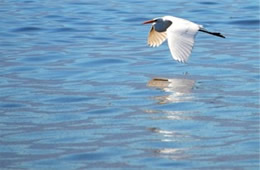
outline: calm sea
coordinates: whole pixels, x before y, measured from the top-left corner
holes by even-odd
[[[66,169],[70,170],[101,169],[160,169],[231,170],[258,170],[260,152],[259,97],[260,35],[259,31],[260,13],[258,0],[221,0],[217,1],[201,0],[188,1],[178,0],[156,0],[152,1],[134,0],[110,0],[106,1],[88,0],[47,0],[43,1],[29,0],[0,0],[0,156],[0,169],[39,170]],[[166,15],[172,15],[184,18],[203,25],[210,31],[220,32],[228,38],[224,39],[201,33],[197,34],[195,47],[188,63],[184,64],[173,61],[166,43],[157,48],[151,48],[146,45],[147,36],[150,29],[150,25],[141,25],[143,21]]]

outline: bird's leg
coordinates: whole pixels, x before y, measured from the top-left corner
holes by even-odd
[[[216,36],[223,38],[224,38],[226,37],[221,34],[222,33],[216,32],[210,32],[202,28],[203,29],[199,29],[199,31],[203,32]]]

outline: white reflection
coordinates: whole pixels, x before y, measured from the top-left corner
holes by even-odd
[[[160,104],[173,103],[178,103],[195,100],[193,95],[192,91],[195,85],[195,80],[184,78],[174,78],[170,79],[166,78],[154,78],[147,83],[147,87],[153,87],[158,88],[166,92],[164,96],[158,96],[154,97]],[[151,131],[160,135],[160,141],[170,144],[173,143],[180,143],[184,141],[190,141],[194,138],[190,135],[182,132],[175,129],[165,129],[162,127],[157,127],[149,128]],[[154,110],[146,110],[146,113],[152,114],[152,119],[157,120],[164,119],[180,121],[184,121],[192,118],[188,115],[194,111],[187,110],[177,110],[173,109],[167,110]],[[154,151],[158,156],[169,159],[176,160],[185,160],[190,158],[189,152],[190,148],[170,147],[164,147],[160,148],[154,149]]]
[[[173,148],[175,147],[168,148],[164,147],[162,148],[154,149],[153,152],[157,154],[161,157],[174,160],[183,160],[189,157],[189,153],[188,155],[189,149],[187,148]],[[149,130],[155,133],[157,133],[163,136],[162,142],[170,143],[177,142],[177,143],[183,141],[184,141],[184,139],[190,140],[190,136],[185,135],[179,132],[175,131],[164,130],[157,128],[153,127],[155,128],[149,128]]]
[[[163,137],[161,141],[168,142],[172,142],[185,139],[185,138],[187,139],[191,137],[188,135],[186,135],[182,133],[175,131],[163,130],[155,127],[153,128],[149,128],[149,130],[155,133],[157,133],[161,135]]]
[[[161,104],[172,102],[170,103],[176,103],[193,100],[193,96],[191,94],[193,88],[195,84],[195,80],[189,79],[181,79],[173,78],[175,79],[159,78],[155,78],[151,80],[150,80],[147,85],[149,87],[154,87],[159,88],[166,92],[169,92],[169,95],[163,96],[155,97],[159,102]]]
[[[162,117],[161,114],[157,119],[162,119],[164,118],[174,120],[187,120],[191,118],[189,117],[184,115],[192,112],[190,111],[167,111],[163,110],[165,111],[151,110],[145,110],[146,113],[153,114],[164,113]],[[155,115],[153,119],[156,119],[156,116]]]
[[[189,155],[185,153],[186,151],[186,149],[180,148],[165,148],[161,149],[155,150],[156,153],[160,154],[160,156],[168,159],[177,160],[184,160],[190,157]]]

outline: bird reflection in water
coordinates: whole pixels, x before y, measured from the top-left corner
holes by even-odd
[[[162,96],[157,96],[153,98],[160,103],[158,104],[176,103],[186,102],[194,100],[194,95],[193,97],[192,91],[195,86],[195,80],[190,79],[186,78],[174,78],[170,79],[166,78],[154,78],[147,83],[147,87],[152,87],[160,89],[166,92],[166,95]],[[177,143],[187,141],[192,141],[193,139],[192,135],[186,133],[175,129],[170,129],[165,127],[164,124],[156,124],[155,122],[156,126],[147,129],[152,132],[160,135],[160,141],[166,143]],[[188,115],[194,111],[184,110],[178,110],[172,109],[174,110],[146,110],[146,114],[147,113],[151,114],[153,121],[159,120],[158,121],[162,120],[183,121],[188,120],[193,118]],[[185,160],[189,159],[191,155],[189,153],[190,148],[176,147],[169,147],[170,144],[166,144],[167,147],[158,148],[154,148],[152,152],[160,157],[171,159],[176,161]]]
[[[171,103],[177,103],[182,102],[189,101],[193,100],[193,96],[191,94],[193,87],[194,89],[195,84],[195,80],[190,79],[178,78],[180,79],[175,78],[171,79],[163,78],[154,78],[148,82],[147,85],[149,87],[155,87],[163,90],[164,91],[169,93],[169,94],[165,96],[159,96],[154,98],[159,101],[160,104]]]
[[[175,160],[186,160],[190,158],[191,156],[189,153],[190,148],[178,147],[164,147],[160,148],[154,148],[152,151],[154,154],[164,158]],[[161,135],[162,137],[161,142],[170,143],[177,143],[191,140],[192,137],[188,135],[186,135],[180,132],[176,131],[163,130],[158,128],[152,127],[154,128],[149,128],[150,131]],[[169,146],[169,144],[166,144],[166,146]]]

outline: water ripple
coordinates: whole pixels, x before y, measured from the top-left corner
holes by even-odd
[[[245,26],[246,27],[251,26],[255,26],[259,27],[260,23],[260,20],[256,20],[252,19],[253,20],[236,20],[228,23],[230,23],[231,24]]]
[[[104,2],[91,0],[42,1],[1,1],[0,48],[1,59],[0,90],[0,164],[2,169],[177,169],[259,169],[259,63],[259,29],[259,5],[254,1],[225,1],[211,2],[206,0],[197,2],[171,1],[149,1],[133,0]],[[221,32],[228,37],[223,40],[206,34],[198,33],[191,58],[187,64],[182,64],[172,61],[166,42],[160,48],[150,48],[145,44],[150,27],[140,24],[145,20],[165,15],[176,15],[204,25],[209,30]]]
[[[18,28],[13,30],[13,32],[33,32],[42,31],[43,29],[42,28],[30,26],[31,27],[27,26],[29,27],[24,27]]]

